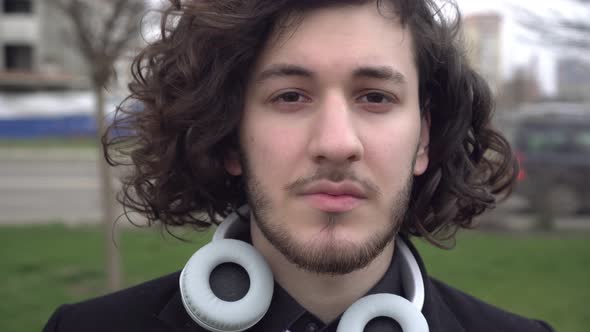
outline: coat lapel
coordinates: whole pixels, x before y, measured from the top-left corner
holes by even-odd
[[[425,302],[423,312],[429,325],[429,332],[465,332],[464,328],[460,323],[457,317],[442,298],[440,294],[434,286],[428,277],[425,282],[426,292]]]
[[[405,241],[417,261],[423,277],[425,285],[425,301],[422,311],[429,325],[429,332],[465,332],[464,328],[460,323],[456,316],[446,303],[428,276],[424,263],[421,257],[418,253],[412,242],[405,238]]]
[[[202,328],[189,317],[182,303],[180,290],[177,290],[163,308],[157,316],[159,320],[169,327],[163,331],[188,332],[206,332],[207,330]]]

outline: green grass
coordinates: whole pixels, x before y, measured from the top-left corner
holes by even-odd
[[[587,303],[590,299],[590,234],[571,235],[561,234],[536,234],[512,236],[500,234],[471,233],[460,236],[456,248],[451,251],[443,251],[417,241],[419,247],[430,273],[446,282],[505,309],[527,316],[544,319],[549,322],[560,332],[586,331],[590,321]],[[39,331],[54,309],[61,303],[77,301],[105,293],[101,253],[102,241],[100,229],[92,227],[67,227],[59,225],[42,226],[0,226],[0,265],[3,277],[0,289],[0,331]],[[123,256],[125,285],[132,285],[180,269],[194,251],[209,239],[209,234],[191,234],[187,236],[191,242],[184,243],[155,231],[131,229],[123,232],[119,243]]]
[[[77,301],[105,293],[105,278],[102,255],[102,234],[99,228],[82,227],[70,228],[59,225],[50,226],[0,227],[0,242],[2,246],[0,253],[0,270],[3,276],[0,286],[0,312],[0,331],[39,331],[58,304]],[[210,237],[206,234],[188,237],[193,243],[180,242],[168,235],[163,237],[159,232],[140,230],[127,230],[122,233],[118,243],[123,256],[125,285],[132,285],[180,269],[196,249],[203,245]]]
[[[49,138],[40,138],[6,139],[0,139],[0,148],[7,149],[36,149],[59,148],[66,148],[70,149],[74,148],[89,149],[96,149],[99,145],[96,138],[78,137],[67,138],[55,137]]]
[[[447,252],[437,250],[422,243],[417,243],[430,274],[479,298],[508,310],[522,315],[547,321],[559,332],[571,332],[586,331],[590,323],[590,311],[587,306],[590,299],[590,234],[521,234],[517,235],[474,233],[459,236],[456,248]]]

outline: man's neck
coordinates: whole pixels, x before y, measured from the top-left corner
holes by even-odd
[[[394,245],[393,241],[365,268],[343,275],[326,275],[305,271],[289,261],[266,239],[254,222],[251,225],[252,243],[265,258],[270,266],[276,282],[292,296],[300,305],[326,323],[333,321],[353,303],[365,294],[382,278],[389,266],[393,255]]]

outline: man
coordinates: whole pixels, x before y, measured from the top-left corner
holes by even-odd
[[[494,196],[510,188],[515,173],[509,145],[490,126],[492,104],[488,87],[466,62],[457,37],[459,22],[449,22],[433,1],[222,0],[174,2],[164,16],[162,39],[146,47],[136,60],[132,98],[140,100],[146,109],[125,114],[113,126],[133,126],[133,136],[113,139],[106,147],[117,148],[122,141],[135,143],[130,153],[136,172],[125,181],[122,203],[165,225],[193,225],[204,228],[246,203],[250,205],[249,233],[241,236],[265,258],[275,280],[274,293],[269,310],[250,331],[335,331],[343,312],[359,299],[374,293],[405,295],[396,235],[421,236],[436,244],[436,234],[471,225],[472,218],[495,204]],[[177,273],[111,295],[58,309],[44,331],[206,331],[192,320],[183,307]],[[431,331],[552,331],[547,324],[506,313],[427,277],[418,257],[426,295],[421,310]],[[400,331],[398,324],[388,319],[374,319],[365,330]]]

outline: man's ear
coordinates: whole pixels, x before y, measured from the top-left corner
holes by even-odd
[[[224,166],[226,170],[229,174],[234,176],[238,176],[242,174],[242,167],[238,152],[237,151],[232,149],[228,151],[225,155],[224,162]]]
[[[414,168],[413,173],[415,176],[422,175],[426,170],[428,166],[429,162],[429,147],[430,137],[431,117],[429,112],[426,112],[421,118],[420,136],[416,154]]]

